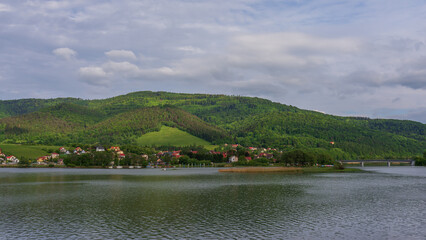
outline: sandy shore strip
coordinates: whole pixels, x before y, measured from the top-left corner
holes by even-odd
[[[243,173],[252,173],[281,172],[301,172],[303,171],[302,168],[298,167],[242,167],[238,168],[233,168],[219,169],[219,172],[224,172]]]

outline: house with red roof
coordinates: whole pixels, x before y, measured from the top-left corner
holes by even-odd
[[[8,156],[6,157],[6,161],[10,163],[8,164],[15,164],[19,163],[19,159],[12,155],[13,156]]]
[[[178,150],[180,151],[173,151],[172,153],[172,157],[176,158],[180,158],[181,157],[180,152],[182,151]]]
[[[110,151],[116,151],[114,152],[120,151],[120,147],[116,146],[111,146]]]

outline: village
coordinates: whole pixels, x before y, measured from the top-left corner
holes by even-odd
[[[214,150],[199,149],[195,150],[184,150],[162,151],[157,150],[151,153],[137,154],[129,152],[125,152],[118,146],[111,146],[107,148],[99,146],[88,148],[77,147],[71,148],[61,147],[48,155],[38,157],[37,159],[30,159],[27,163],[28,166],[41,167],[45,166],[54,167],[74,166],[66,159],[76,159],[103,153],[108,153],[111,161],[104,167],[115,168],[133,168],[150,167],[148,168],[179,166],[183,167],[188,166],[212,166],[219,163],[236,163],[240,161],[249,162],[258,159],[265,159],[272,163],[276,161],[276,156],[283,152],[278,152],[277,149],[267,148],[261,148],[251,147],[245,148],[238,144],[225,144]],[[12,155],[8,155],[0,149],[0,166],[16,166],[22,164],[19,158]],[[99,164],[92,164],[95,166]]]

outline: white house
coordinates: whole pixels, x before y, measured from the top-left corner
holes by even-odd
[[[234,162],[238,162],[238,157],[236,156],[232,156],[230,157],[229,158],[229,162],[232,162],[230,163]]]
[[[7,156],[6,159],[9,163],[10,164],[17,164],[19,163],[19,159],[12,155],[13,156]]]
[[[96,147],[96,151],[98,152],[102,152],[105,151],[105,148],[101,146],[97,146],[99,147]]]

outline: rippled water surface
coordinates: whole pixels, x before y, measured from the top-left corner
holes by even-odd
[[[157,239],[161,238],[180,239],[426,239],[426,167],[377,167],[363,173],[303,174],[254,174],[220,173],[215,169],[183,169],[163,171],[156,169],[90,170],[74,169],[0,169],[0,239],[127,239]]]

